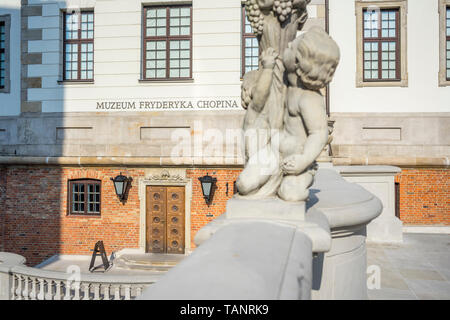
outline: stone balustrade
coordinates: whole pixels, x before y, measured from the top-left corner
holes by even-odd
[[[0,300],[131,300],[140,295],[145,288],[157,281],[157,277],[150,275],[119,275],[97,274],[79,274],[50,271],[24,266],[25,259],[17,255],[6,253],[0,253]]]

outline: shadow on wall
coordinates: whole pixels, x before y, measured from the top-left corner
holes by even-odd
[[[7,36],[8,42],[5,48],[9,55],[11,84],[9,93],[0,93],[0,99],[7,102],[16,96],[20,97],[0,111],[0,157],[12,156],[16,158],[59,156],[63,154],[63,137],[56,131],[64,126],[64,119],[58,114],[42,114],[42,105],[37,99],[41,90],[48,90],[49,82],[45,83],[40,70],[42,65],[49,69],[52,65],[45,66],[44,51],[48,49],[46,46],[38,47],[39,40],[43,40],[42,26],[36,23],[42,14],[42,4],[46,2],[28,5],[26,0],[7,0],[0,3],[0,16],[9,15],[11,22],[10,32]],[[61,251],[61,234],[62,225],[61,216],[66,213],[67,197],[67,182],[62,173],[62,168],[48,166],[21,164],[13,161],[0,167],[0,250],[23,255],[26,259],[29,266],[36,265]],[[53,73],[59,72],[61,65],[54,65]],[[55,88],[59,85],[55,81],[50,85]]]

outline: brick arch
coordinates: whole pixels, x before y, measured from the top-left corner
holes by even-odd
[[[69,180],[86,179],[90,179],[102,181],[101,171],[99,170],[85,169],[80,169],[76,170],[70,169],[70,170],[67,174],[67,179]]]

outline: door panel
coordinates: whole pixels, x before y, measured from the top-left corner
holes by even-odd
[[[157,187],[149,186],[147,189],[147,221],[146,225],[147,231],[147,251],[154,253],[165,253],[166,249],[166,189],[163,187]]]
[[[185,240],[184,227],[185,218],[184,211],[185,202],[184,195],[184,187],[168,187],[167,190],[167,253],[184,253],[184,238]]]
[[[169,187],[147,186],[147,202],[146,245],[146,252],[159,253],[184,254],[185,238],[185,187]]]

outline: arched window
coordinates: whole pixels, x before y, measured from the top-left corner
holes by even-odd
[[[97,216],[101,214],[101,180],[85,179],[77,179],[75,180],[70,180],[68,186],[68,214],[71,215],[97,215]]]

